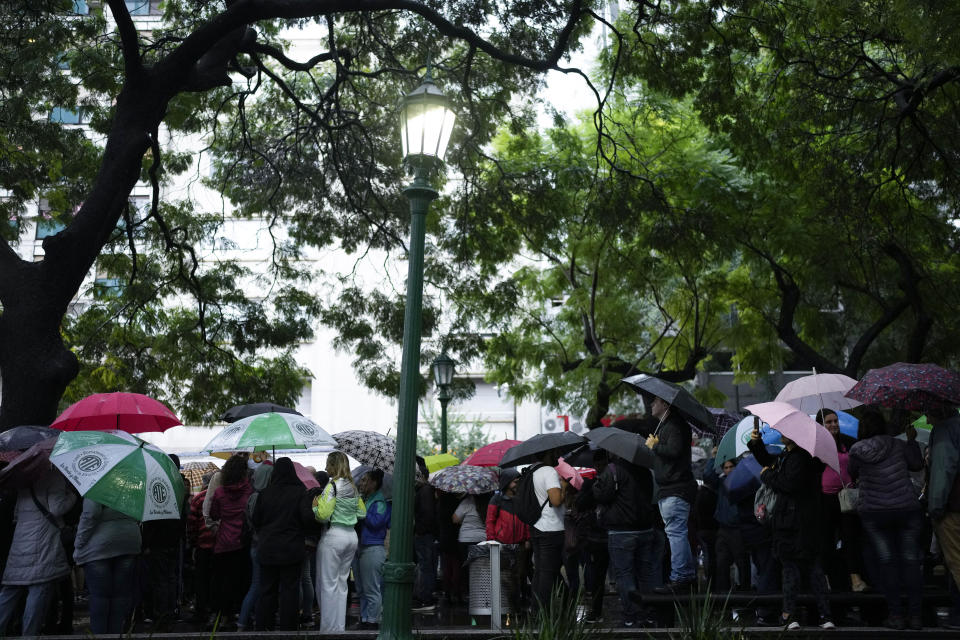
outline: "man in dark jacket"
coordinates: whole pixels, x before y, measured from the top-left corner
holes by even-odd
[[[652,544],[654,535],[652,505],[653,481],[649,470],[629,463],[612,455],[612,461],[602,471],[592,488],[593,494],[600,507],[599,524],[608,530],[608,547],[610,560],[623,610],[623,623],[625,627],[634,627],[641,623],[639,586],[647,574],[655,570],[648,562],[647,548]]]
[[[311,499],[303,484],[297,476],[292,461],[285,456],[277,460],[268,486],[262,490],[256,502],[251,521],[258,538],[258,560],[261,566],[261,594],[257,603],[256,626],[258,631],[274,629],[292,631],[297,630],[301,570],[305,553],[305,528],[312,520]],[[279,598],[279,622],[274,628],[274,620],[278,607]]]
[[[657,457],[656,480],[659,487],[658,504],[663,521],[671,553],[670,582],[655,591],[668,593],[696,589],[696,567],[689,541],[689,519],[691,507],[695,500],[698,487],[691,468],[691,431],[689,425],[678,415],[672,413],[670,405],[661,398],[654,396],[650,411],[661,422],[655,434],[648,437],[646,443]]]
[[[415,582],[413,612],[430,612],[436,610],[436,601],[433,594],[435,589],[437,568],[437,550],[436,546],[438,533],[437,502],[435,490],[427,481],[428,473],[424,459],[418,456],[417,461],[423,479],[418,481],[416,488],[414,510],[414,546],[417,570]]]

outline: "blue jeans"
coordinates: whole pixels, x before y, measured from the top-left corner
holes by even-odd
[[[414,598],[422,604],[434,604],[434,590],[436,585],[437,567],[436,537],[431,534],[423,534],[415,536],[414,540],[416,563],[416,578],[414,588]]]
[[[119,634],[126,631],[125,626],[134,606],[134,591],[131,587],[135,582],[138,556],[125,555],[106,559],[93,561],[83,565],[85,579],[89,593],[90,630],[94,635]]]
[[[688,537],[688,523],[691,504],[679,497],[672,496],[659,500],[658,504],[665,527],[665,532],[670,546],[671,558],[670,580],[674,582],[693,582],[696,578],[696,571],[693,556]]]
[[[379,623],[382,605],[382,588],[383,566],[386,559],[386,551],[384,545],[360,545],[358,551],[355,580],[359,597],[360,611],[360,619],[362,622]]]
[[[903,616],[901,595],[905,590],[908,603],[908,614],[921,616],[922,562],[920,543],[920,536],[923,524],[921,510],[904,511],[860,512],[861,522],[866,538],[872,540],[879,565],[878,574],[887,604],[889,616]]]
[[[26,586],[14,585],[3,586],[0,592],[0,636],[4,633],[12,617],[19,612],[19,606],[22,594],[26,591],[26,600],[22,623],[22,634],[26,636],[39,635],[44,622],[48,607],[53,597],[58,580]]]
[[[254,619],[256,611],[257,603],[260,598],[261,588],[261,569],[258,560],[257,545],[251,543],[250,550],[250,555],[252,567],[250,586],[242,602],[238,620],[238,625],[247,630],[253,629],[255,625]]]
[[[652,529],[638,531],[608,531],[608,547],[611,566],[616,583],[617,591],[622,605],[624,622],[635,622],[639,620],[640,608],[630,597],[631,592],[638,592],[647,575],[653,571],[648,551],[653,542],[654,533]]]

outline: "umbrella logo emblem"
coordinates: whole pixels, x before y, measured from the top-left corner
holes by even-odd
[[[752,431],[748,430],[744,430],[740,435],[740,440],[742,444],[747,445],[751,437]]]
[[[316,431],[314,427],[310,424],[305,422],[297,422],[292,426],[297,432],[304,436],[311,437],[316,435]]]
[[[103,466],[104,462],[103,458],[99,455],[94,453],[89,453],[82,456],[77,460],[76,465],[77,470],[81,473],[87,474],[91,474],[96,472]]]
[[[243,426],[233,426],[227,428],[221,433],[221,437],[232,436],[238,434],[243,430]]]
[[[159,505],[164,504],[168,498],[168,491],[166,486],[159,480],[153,483],[151,487],[151,492],[154,502]]]

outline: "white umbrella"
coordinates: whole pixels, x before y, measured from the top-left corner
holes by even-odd
[[[211,452],[234,451],[269,451],[275,449],[306,449],[314,447],[336,447],[336,441],[319,426],[307,418],[297,414],[283,413],[263,413],[241,419],[227,426],[204,447],[203,451]]]
[[[844,395],[857,384],[857,380],[841,374],[823,373],[815,373],[797,379],[785,385],[777,395],[775,401],[788,403],[796,407],[805,413],[814,413],[824,408],[836,410],[844,410],[859,406],[863,403]]]

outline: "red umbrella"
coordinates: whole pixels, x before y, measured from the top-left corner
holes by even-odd
[[[507,450],[516,445],[522,442],[518,440],[505,439],[503,440],[494,442],[481,447],[463,461],[461,464],[466,465],[489,467],[498,466],[503,456]]]
[[[846,396],[867,404],[873,404],[886,407],[922,411],[947,407],[960,406],[960,374],[929,363],[896,363],[885,367],[869,370],[855,386],[847,392]]]
[[[122,392],[91,395],[71,405],[53,422],[52,427],[66,431],[77,431],[118,429],[128,433],[161,432],[171,427],[182,424],[175,414],[161,402],[142,394]]]

